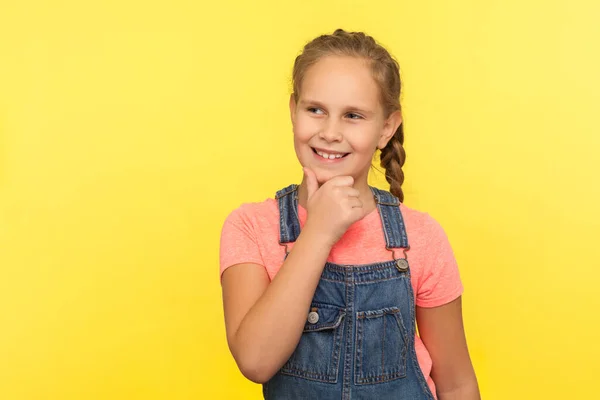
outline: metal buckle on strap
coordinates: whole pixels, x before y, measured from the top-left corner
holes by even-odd
[[[408,270],[409,266],[407,258],[407,251],[410,250],[410,246],[406,247],[407,248],[402,248],[404,256],[404,258],[397,259],[395,255],[395,250],[386,246],[386,249],[392,252],[393,259],[396,263],[396,267],[400,272],[404,272]]]

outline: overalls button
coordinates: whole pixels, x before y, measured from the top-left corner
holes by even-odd
[[[314,324],[318,322],[319,318],[319,314],[317,312],[313,311],[311,311],[308,315],[308,321],[310,324]]]
[[[396,269],[397,267],[398,271],[403,272],[407,271],[409,267],[408,262],[406,259],[398,259],[396,262]]]

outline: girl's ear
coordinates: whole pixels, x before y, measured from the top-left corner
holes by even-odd
[[[293,92],[290,96],[289,105],[290,110],[290,114],[292,125],[294,125],[295,121],[296,105],[296,103]]]
[[[378,142],[378,148],[383,149],[394,135],[402,122],[402,115],[400,110],[397,110],[390,115],[385,122],[383,128],[382,133]]]

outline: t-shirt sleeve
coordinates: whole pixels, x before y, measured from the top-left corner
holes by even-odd
[[[231,213],[226,219],[222,229],[220,241],[220,277],[226,269],[231,266],[242,263],[251,263],[264,265],[260,252],[259,246],[252,224],[251,217],[247,214],[244,205]]]
[[[445,232],[439,223],[427,214],[424,230],[426,238],[425,243],[422,273],[416,297],[416,305],[427,308],[440,306],[448,303],[459,297],[463,292],[463,288],[456,260],[448,238]]]

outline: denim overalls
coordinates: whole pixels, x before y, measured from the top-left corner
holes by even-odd
[[[263,386],[264,399],[286,400],[297,399],[322,400],[377,399],[434,400],[433,396],[419,366],[415,350],[415,306],[406,251],[409,247],[398,199],[389,193],[372,187],[383,226],[386,246],[392,253],[391,261],[362,265],[340,265],[326,263],[313,298],[301,339],[291,357],[275,376]],[[295,241],[300,233],[297,184],[278,191],[276,196],[280,213],[280,244],[286,245]],[[404,258],[396,259],[393,249],[404,249]]]

